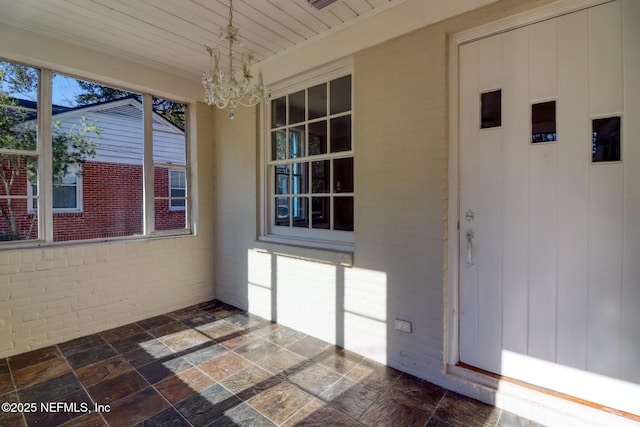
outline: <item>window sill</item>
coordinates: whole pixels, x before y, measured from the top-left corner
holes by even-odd
[[[305,240],[300,240],[270,236],[262,236],[255,242],[254,251],[261,252],[287,257],[349,267],[353,267],[353,245],[338,244],[323,242],[317,242]]]
[[[117,237],[79,240],[58,241],[48,242],[41,240],[20,240],[8,242],[0,244],[0,251],[11,250],[21,250],[65,247],[89,245],[104,245],[121,243],[140,242],[177,238],[194,237],[197,235],[189,230],[182,232],[174,232],[156,233],[149,235],[137,235]]]

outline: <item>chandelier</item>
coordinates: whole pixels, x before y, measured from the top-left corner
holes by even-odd
[[[237,68],[234,63],[234,44],[240,45],[241,41],[239,29],[233,26],[233,0],[230,0],[228,27],[220,29],[220,38],[228,43],[228,68],[224,69],[220,63],[220,52],[217,48],[205,47],[211,58],[210,68],[204,74],[202,78],[204,89],[204,98],[208,105],[214,105],[221,109],[230,107],[229,119],[234,119],[234,111],[238,105],[253,106],[257,104],[263,99],[269,99],[269,92],[263,83],[262,72],[259,73],[257,83],[253,83],[253,77],[250,72],[250,64],[253,59],[253,54],[244,52],[240,55],[241,68]]]

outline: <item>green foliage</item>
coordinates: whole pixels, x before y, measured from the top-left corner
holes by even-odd
[[[15,195],[14,186],[18,183],[20,175],[25,173],[28,180],[34,179],[37,174],[37,157],[29,154],[37,150],[37,132],[35,114],[20,107],[18,100],[11,96],[4,88],[16,93],[30,92],[37,86],[38,72],[32,68],[6,62],[0,62],[0,185],[0,195]],[[60,182],[71,165],[82,166],[88,158],[95,157],[98,138],[101,132],[95,121],[90,123],[83,117],[80,126],[75,125],[66,131],[62,128],[60,120],[54,123],[52,129],[52,165],[54,182]],[[15,239],[20,237],[13,198],[0,200],[0,213],[8,231],[2,233],[0,240]]]
[[[0,64],[0,82],[4,82],[12,92],[21,93],[27,93],[37,89],[38,75],[38,71],[34,68],[29,67],[22,65],[3,61]]]
[[[68,171],[69,165],[77,165],[82,166],[88,158],[92,158],[96,156],[97,141],[95,141],[101,133],[101,129],[97,127],[95,120],[88,124],[86,117],[82,116],[82,121],[80,126],[72,125],[69,130],[65,132],[61,127],[61,121],[55,121],[52,137],[53,173],[54,181],[61,180]]]
[[[130,96],[132,94],[127,91],[104,86],[94,83],[81,80],[76,80],[76,82],[83,91],[84,92],[76,96],[76,101],[78,105],[87,105],[99,102],[116,100]]]
[[[153,110],[172,123],[180,129],[184,131],[185,129],[185,108],[184,104],[178,103],[171,101],[163,100],[165,99],[153,98]]]

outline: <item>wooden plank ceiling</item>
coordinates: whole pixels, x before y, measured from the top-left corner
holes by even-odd
[[[0,0],[0,22],[67,42],[94,49],[198,80],[210,62],[204,45],[227,50],[218,36],[220,28],[227,25],[229,10],[228,0]],[[242,49],[252,52],[258,62],[305,42],[337,30],[358,20],[400,4],[406,0],[340,0],[318,11],[305,0],[234,0],[234,25],[239,27],[243,42]]]

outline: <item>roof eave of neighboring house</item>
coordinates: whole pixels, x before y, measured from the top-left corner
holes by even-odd
[[[74,107],[54,106],[54,114],[51,116],[56,120],[61,120],[84,113],[99,112],[108,108],[114,108],[127,105],[133,106],[142,112],[143,110],[142,102],[137,99],[137,95],[129,95],[129,96],[114,100],[99,102],[92,104]],[[166,125],[176,129],[180,133],[184,133],[185,131],[154,111],[152,113],[155,120],[159,121]],[[20,106],[29,109],[37,109],[37,102],[26,100],[16,98]],[[35,118],[24,121],[29,122],[35,120]],[[56,110],[61,111],[56,114]]]

